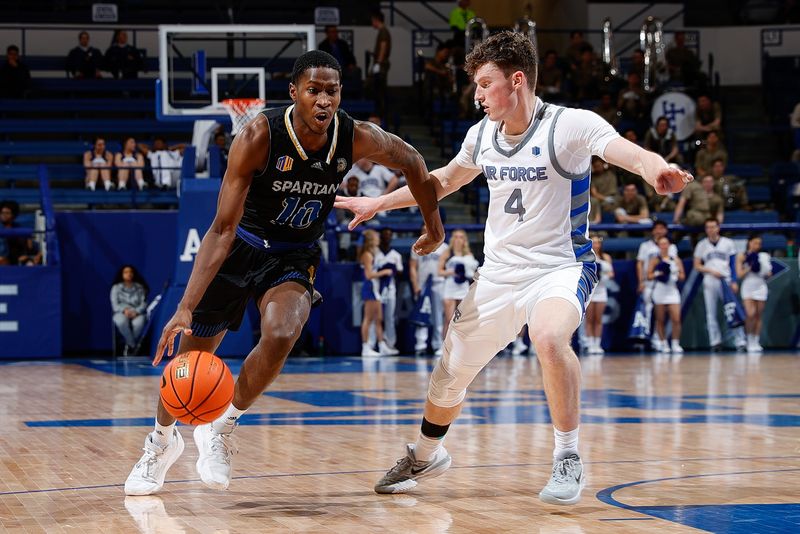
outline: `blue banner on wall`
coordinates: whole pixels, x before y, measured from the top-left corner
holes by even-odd
[[[18,359],[52,357],[59,357],[62,353],[61,278],[59,266],[3,266],[0,278],[0,359]]]

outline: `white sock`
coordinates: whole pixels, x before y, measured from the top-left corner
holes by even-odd
[[[94,191],[96,190],[96,182],[88,182],[87,185],[89,190]]]
[[[175,426],[174,422],[170,425],[167,426],[161,425],[156,419],[152,436],[153,442],[161,447],[166,447],[171,441],[173,437],[173,433]]]
[[[247,411],[245,410],[239,410],[231,403],[223,414],[218,418],[212,422],[211,427],[213,431],[219,434],[229,434],[233,431],[239,418]]]
[[[431,461],[439,449],[443,446],[444,437],[440,438],[431,438],[420,433],[415,444],[414,455],[418,461]]]
[[[579,426],[573,430],[564,432],[560,431],[554,427],[555,446],[553,454],[554,460],[558,461],[563,459],[571,454],[578,454],[578,442]]]
[[[106,191],[109,191],[112,185],[110,181],[104,181],[104,187]]]

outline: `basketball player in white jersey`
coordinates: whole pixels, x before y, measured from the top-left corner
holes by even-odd
[[[650,327],[653,308],[653,304],[652,293],[655,286],[655,281],[647,279],[648,270],[651,260],[659,256],[659,248],[657,243],[661,237],[667,236],[668,232],[668,228],[667,223],[661,220],[656,220],[653,224],[651,231],[651,239],[641,243],[638,249],[636,268],[638,283],[638,291],[642,296],[645,306],[646,324]],[[655,330],[652,334],[652,343],[654,350],[660,346],[660,339],[658,334]],[[678,251],[675,244],[671,242],[668,253],[670,257],[678,257]]]
[[[516,336],[524,324],[528,324],[542,370],[543,380],[555,434],[554,462],[551,479],[539,496],[545,502],[559,504],[577,503],[585,481],[578,448],[581,366],[569,343],[581,320],[599,272],[588,234],[590,161],[592,154],[641,176],[661,194],[680,191],[693,177],[679,169],[671,169],[661,156],[647,151],[619,136],[605,120],[592,112],[546,104],[534,95],[537,72],[536,51],[527,37],[507,31],[490,36],[468,55],[466,68],[476,82],[475,99],[488,115],[470,129],[457,156],[446,167],[433,171],[440,198],[455,191],[483,172],[488,182],[490,197],[485,234],[485,263],[457,310],[445,338],[443,355],[432,372],[420,435],[415,443],[406,446],[406,455],[374,486],[377,493],[404,493],[417,485],[417,480],[442,474],[452,462],[442,444],[446,432],[459,413],[469,385],[486,364]],[[353,227],[381,211],[415,204],[407,188],[376,198],[338,198],[336,206],[354,211]]]
[[[735,267],[736,250],[733,240],[720,235],[720,225],[716,218],[708,218],[705,223],[705,232],[707,237],[700,241],[697,245],[694,252],[694,269],[703,274],[703,293],[706,312],[706,318],[710,347],[714,350],[721,348],[722,342],[721,332],[717,318],[718,305],[722,298],[722,289],[721,284],[725,283],[730,285],[735,293],[738,288]],[[737,349],[744,349],[746,344],[741,327],[734,330],[734,341]]]

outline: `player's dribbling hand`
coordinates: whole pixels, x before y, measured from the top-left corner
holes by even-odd
[[[191,335],[192,331],[190,327],[192,320],[192,312],[185,308],[179,308],[165,326],[162,331],[152,365],[157,366],[164,355],[165,349],[167,350],[167,357],[172,357],[174,350],[174,342],[176,337],[179,333],[185,335]]]
[[[348,224],[348,229],[352,231],[359,224],[373,218],[377,212],[377,199],[366,197],[348,197],[336,196],[334,206],[335,208],[348,210],[354,214],[354,219]]]
[[[656,178],[655,189],[658,194],[663,195],[673,193],[677,193],[683,190],[687,184],[693,181],[694,177],[689,173],[677,167],[669,167],[661,170]]]

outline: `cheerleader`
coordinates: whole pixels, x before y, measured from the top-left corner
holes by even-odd
[[[762,243],[761,237],[753,235],[748,239],[746,252],[737,256],[736,265],[737,277],[741,280],[740,293],[746,313],[745,329],[747,336],[747,353],[761,353],[764,349],[760,344],[760,335],[762,324],[762,315],[768,295],[768,289],[766,281],[772,274],[771,258],[768,253],[761,251]]]
[[[361,264],[363,279],[361,294],[364,305],[361,327],[362,349],[361,357],[376,357],[391,352],[383,340],[382,313],[382,308],[380,296],[379,279],[385,277],[393,275],[393,270],[389,268],[378,270],[374,269],[374,259],[378,249],[379,237],[375,230],[366,230],[363,234],[363,243],[358,252],[358,257]],[[380,352],[374,350],[368,341],[370,325],[374,326]]]
[[[600,277],[586,310],[585,319],[585,327],[587,342],[587,354],[603,354],[605,350],[601,347],[603,324],[603,314],[608,300],[607,281],[615,276],[610,254],[602,252],[602,237],[596,234],[591,237],[593,250],[597,259]]]
[[[479,264],[472,254],[467,234],[464,230],[454,230],[451,236],[448,250],[439,258],[439,275],[445,277],[443,296],[444,308],[444,314],[443,339],[446,334],[448,326],[459,303],[466,297],[473,276]]]
[[[650,260],[647,279],[656,281],[652,293],[655,317],[655,324],[659,339],[655,347],[658,352],[672,352],[678,354],[683,353],[683,349],[680,344],[681,326],[681,295],[676,282],[684,280],[685,276],[683,265],[678,257],[670,253],[671,244],[669,238],[665,236],[657,240],[659,254]],[[665,336],[665,321],[668,313],[672,328],[672,334],[671,347]]]

